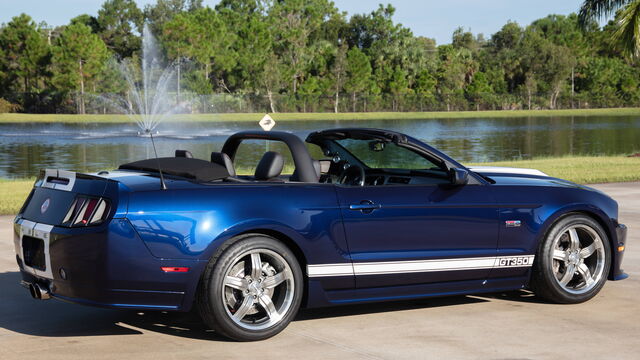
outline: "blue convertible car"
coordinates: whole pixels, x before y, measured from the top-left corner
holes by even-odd
[[[286,132],[241,132],[230,136],[219,153],[212,153],[210,161],[193,158],[187,150],[177,150],[175,157],[157,158],[121,165],[118,170],[86,174],[44,169],[14,223],[16,257],[25,285],[36,299],[56,298],[76,303],[125,309],[190,311],[194,307],[209,327],[228,337],[241,341],[265,339],[282,331],[302,307],[317,307],[351,303],[512,290],[527,288],[548,301],[574,304],[595,297],[606,281],[626,278],[621,268],[627,227],[618,223],[618,204],[604,193],[532,170],[501,168],[467,168],[437,150],[409,136],[392,131],[354,128],[312,132],[305,141]],[[252,176],[236,175],[238,147],[246,140],[279,142],[288,153],[266,151]],[[283,167],[293,171],[283,176]]]

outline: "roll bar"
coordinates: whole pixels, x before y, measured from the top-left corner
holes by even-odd
[[[292,155],[295,167],[298,172],[300,181],[303,182],[318,182],[318,177],[313,165],[313,161],[304,142],[298,137],[292,133],[277,131],[243,131],[232,135],[226,140],[222,148],[222,152],[227,154],[234,161],[237,150],[242,141],[247,140],[262,140],[281,141],[287,145]]]

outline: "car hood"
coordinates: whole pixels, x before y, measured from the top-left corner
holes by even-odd
[[[602,191],[583,185],[577,184],[573,182],[566,180],[552,177],[536,169],[527,169],[502,167],[481,166],[477,167],[469,167],[470,170],[482,175],[483,177],[491,179],[495,185],[522,186],[535,186],[560,187],[580,189],[591,191],[604,194]]]
[[[535,169],[521,168],[508,167],[486,166],[473,166],[468,169],[474,172],[482,174],[488,173],[495,174],[510,174],[529,175],[544,176],[548,176],[548,175],[539,170]]]

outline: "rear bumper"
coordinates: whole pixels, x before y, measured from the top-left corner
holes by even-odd
[[[627,232],[627,227],[623,224],[618,224],[616,228],[616,232],[617,242],[612,250],[615,255],[613,257],[613,262],[610,277],[611,280],[622,280],[627,278],[629,276],[622,270],[621,266],[624,256],[624,252],[626,248]]]
[[[47,288],[51,297],[66,301],[88,305],[112,308],[151,310],[170,310],[187,311],[191,308],[200,274],[207,262],[196,260],[178,260],[162,259],[152,256],[127,219],[115,219],[109,223],[95,228],[70,228],[46,226],[17,218],[14,224],[14,242],[16,249],[16,259],[21,271],[23,283],[31,284],[36,283]],[[35,264],[29,260],[25,261],[27,249],[22,247],[24,235],[44,241],[44,260]],[[183,273],[164,273],[161,267],[188,267],[190,271]],[[46,232],[29,232],[29,227],[49,230]]]

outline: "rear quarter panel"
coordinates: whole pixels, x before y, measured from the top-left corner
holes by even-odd
[[[351,263],[349,255],[334,187],[330,185],[308,184],[267,183],[263,184],[224,184],[201,186],[196,188],[159,191],[133,192],[129,194],[129,205],[127,217],[153,255],[165,259],[195,259],[207,262],[224,242],[240,234],[251,232],[259,232],[283,236],[293,242],[303,256],[302,271],[306,271],[306,264],[323,263]],[[323,288],[344,288],[353,286],[353,277],[327,278],[323,284]]]

